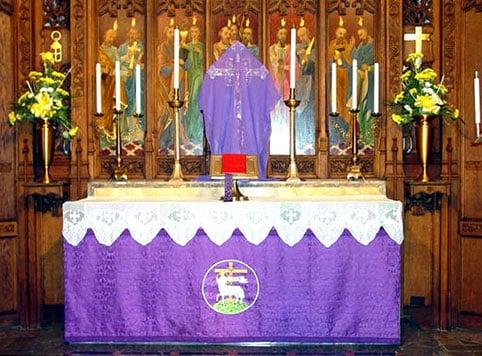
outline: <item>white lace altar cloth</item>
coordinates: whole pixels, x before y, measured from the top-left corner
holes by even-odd
[[[111,246],[126,228],[134,240],[143,245],[148,245],[163,228],[178,245],[185,246],[195,235],[201,227],[215,245],[222,245],[231,237],[235,229],[239,229],[249,242],[257,245],[263,242],[273,227],[281,238],[288,246],[293,246],[301,240],[309,228],[324,246],[329,247],[341,236],[344,229],[348,229],[354,238],[363,245],[368,245],[376,236],[382,227],[394,241],[401,245],[403,237],[402,203],[378,196],[360,196],[327,200],[321,199],[279,200],[260,199],[243,202],[224,203],[212,200],[196,200],[170,201],[155,199],[89,198],[74,202],[66,202],[63,206],[63,235],[66,241],[72,245],[78,245],[86,235],[88,229],[92,229],[98,242],[104,245]]]

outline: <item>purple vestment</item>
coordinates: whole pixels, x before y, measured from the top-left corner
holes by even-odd
[[[269,140],[271,132],[270,113],[280,98],[275,86],[268,71],[263,64],[259,62],[243,44],[236,42],[209,68],[205,76],[199,97],[199,108],[204,115],[206,135],[211,149],[211,153],[216,155],[230,153],[238,153],[258,156],[260,177],[265,178],[269,146]]]

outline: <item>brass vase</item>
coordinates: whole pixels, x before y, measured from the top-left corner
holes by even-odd
[[[40,146],[42,162],[43,170],[42,183],[47,184],[51,183],[52,179],[50,175],[49,170],[53,158],[54,144],[54,128],[50,120],[39,119],[37,123],[38,127],[37,132],[40,136],[37,142],[39,142]]]
[[[419,181],[424,182],[430,182],[430,178],[428,174],[428,166],[430,158],[433,145],[433,138],[434,134],[433,121],[438,117],[433,115],[422,115],[414,117],[416,124],[417,148],[420,163],[422,167],[422,172],[418,179]]]

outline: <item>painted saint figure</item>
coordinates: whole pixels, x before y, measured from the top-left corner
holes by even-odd
[[[374,135],[373,120],[371,116],[373,109],[373,102],[374,74],[373,69],[375,60],[374,51],[374,39],[368,34],[368,30],[364,27],[360,27],[357,32],[360,41],[359,45],[354,48],[351,55],[352,59],[357,59],[358,63],[358,78],[359,108],[360,141],[366,146],[373,146],[374,142]]]
[[[123,134],[128,141],[139,142],[143,141],[144,131],[144,122],[143,118],[138,118],[134,117],[136,106],[136,87],[135,68],[138,63],[141,68],[141,113],[144,113],[144,46],[140,37],[140,33],[133,20],[131,28],[129,29],[127,41],[122,44],[119,48],[119,56],[121,63],[121,77],[125,84],[125,92],[127,103],[127,107],[125,111],[125,116],[127,120],[122,128]]]
[[[219,39],[220,40],[213,45],[214,55],[214,59],[217,60],[221,57],[224,52],[229,48],[231,44],[230,40],[231,38],[231,34],[230,30],[231,29],[226,26],[225,26],[220,29],[218,33]]]
[[[269,47],[269,69],[275,85],[280,95],[281,99],[276,105],[271,115],[272,121],[272,133],[270,139],[270,154],[289,154],[289,147],[286,142],[289,142],[289,112],[287,107],[282,100],[288,98],[289,94],[289,72],[290,46],[288,43],[288,31],[284,26],[278,30],[276,38],[277,42]]]
[[[249,22],[248,20],[247,25],[247,26],[242,29],[242,43],[246,46],[253,56],[255,56],[258,60],[259,58],[259,47],[254,43],[253,42],[253,31],[251,27],[249,27]]]
[[[300,75],[296,82],[297,96],[301,103],[297,110],[296,131],[296,151],[302,154],[314,154],[315,132],[315,42],[315,38],[307,27],[301,26],[297,31],[297,35],[299,42],[296,50],[298,62],[300,66]]]
[[[202,144],[203,136],[203,127],[202,118],[198,106],[199,91],[202,83],[203,77],[204,63],[203,58],[204,54],[202,41],[200,43],[201,33],[200,28],[194,24],[189,30],[189,36],[190,42],[182,46],[187,52],[187,59],[185,63],[185,67],[187,78],[187,95],[186,112],[183,118],[183,123],[185,134],[190,142],[195,145],[199,145]]]

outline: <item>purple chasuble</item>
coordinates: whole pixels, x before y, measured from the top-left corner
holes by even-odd
[[[211,153],[215,155],[234,153],[258,155],[260,178],[265,178],[271,130],[270,113],[280,98],[279,94],[268,71],[262,63],[257,60],[243,44],[236,42],[209,68],[205,76],[199,97],[199,109],[204,115],[206,135],[211,149]]]

